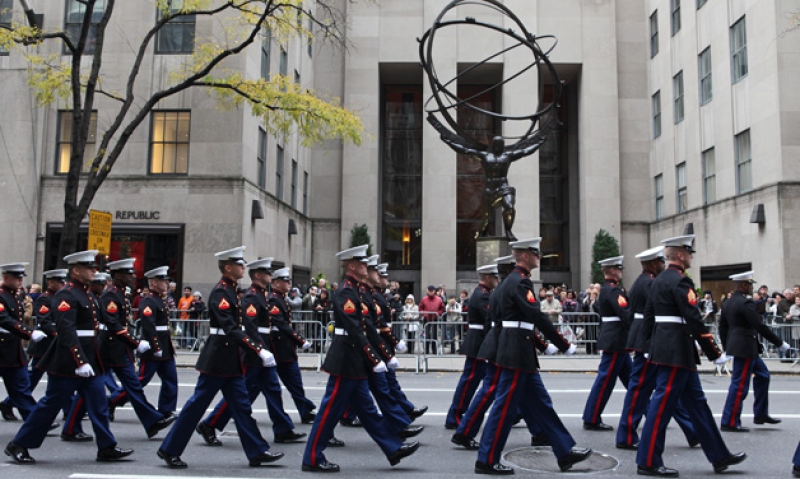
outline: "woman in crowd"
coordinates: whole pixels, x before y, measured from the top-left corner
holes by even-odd
[[[407,345],[409,354],[414,354],[414,350],[416,341],[415,340],[419,327],[418,321],[419,319],[419,309],[415,302],[414,294],[408,294],[402,311],[401,320],[404,322],[410,323],[407,327]]]

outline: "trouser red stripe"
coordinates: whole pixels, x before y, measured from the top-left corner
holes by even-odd
[[[499,438],[502,432],[503,426],[506,420],[509,407],[514,395],[520,373],[520,370],[515,370],[513,379],[509,389],[505,404],[504,404],[500,419],[497,426],[492,446],[489,453],[489,460],[494,461],[495,453],[495,449],[499,441]],[[498,369],[498,376],[500,372]]]
[[[628,431],[628,435],[627,444],[632,446],[633,442],[633,435],[634,427],[632,421],[633,412],[643,383],[645,379],[647,370],[650,362],[645,362],[639,381],[635,390],[634,391],[631,403],[629,407],[628,417],[627,421]]]
[[[476,411],[483,409],[489,399],[495,392],[497,384],[499,380],[499,371],[496,371],[491,384],[487,392],[482,398]],[[467,432],[471,430],[474,424],[474,422],[478,414],[473,414],[470,418],[465,431]]]
[[[145,374],[145,364],[146,366],[145,360],[141,359],[140,362],[140,369],[139,380],[140,382],[144,380]]]
[[[227,400],[225,400],[221,405],[218,412],[217,413],[209,422],[208,426],[213,427],[215,427],[219,419],[227,408],[228,404]]]
[[[475,361],[473,360],[471,365],[469,377],[468,377],[464,387],[462,390],[462,393],[458,403],[457,410],[460,414],[456,414],[456,420],[457,424],[460,424],[461,418],[461,414],[463,414],[464,408],[464,402],[466,398],[467,394],[467,390],[469,389],[471,384],[474,379],[475,373]]]
[[[742,373],[739,379],[739,386],[737,391],[729,424],[730,427],[735,427],[736,423],[736,419],[742,402],[742,398],[744,391],[744,387],[750,370],[751,358],[746,358],[742,372]]]
[[[672,390],[675,377],[678,369],[674,367],[671,370],[670,376],[667,384],[665,393],[656,416],[654,426],[651,435],[649,447],[647,455],[647,467],[653,467],[653,458],[654,450],[662,416]]]
[[[332,407],[336,399],[339,387],[341,381],[341,377],[337,376],[333,391],[329,399],[321,419],[318,425],[312,445],[311,456],[311,466],[317,466],[317,445],[323,429],[327,421]]]
[[[592,419],[592,424],[597,424],[600,411],[601,404],[604,394],[609,382],[612,378],[615,365],[619,353],[615,352],[616,353],[612,353],[613,357],[606,373],[606,377],[601,388],[600,393],[597,399],[594,409],[594,413]]]
[[[73,434],[74,427],[76,422],[81,420],[81,418],[77,418],[79,417],[83,402],[83,398],[79,396],[78,400],[73,411],[72,412],[72,416],[68,426],[67,433],[69,434]]]

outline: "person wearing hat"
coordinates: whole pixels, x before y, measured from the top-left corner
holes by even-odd
[[[5,453],[19,464],[31,464],[36,462],[27,449],[41,447],[51,425],[62,407],[76,391],[85,403],[95,433],[98,449],[96,461],[114,461],[131,455],[134,450],[118,448],[116,439],[109,429],[103,378],[104,369],[97,352],[98,345],[96,339],[98,314],[93,296],[89,290],[89,285],[97,270],[95,263],[96,249],[72,254],[62,258],[67,262],[69,271],[69,282],[53,296],[52,320],[56,325],[56,338],[39,362],[39,367],[48,372],[48,386],[45,395],[38,403],[14,438],[5,448]]]
[[[248,348],[243,350],[242,363],[245,368],[245,382],[249,394],[250,404],[254,403],[260,393],[264,393],[276,443],[296,442],[305,437],[306,433],[295,433],[293,422],[283,408],[282,391],[276,369],[275,356],[266,364],[256,352]],[[267,288],[272,280],[272,257],[254,261],[247,264],[251,284],[241,301],[242,321],[246,334],[264,349],[272,353],[269,336],[272,327],[269,303],[267,297]],[[215,430],[223,431],[232,416],[227,400],[223,398],[206,418],[198,424],[197,430],[209,446],[221,446],[221,442],[216,436]]]
[[[209,295],[208,306],[210,316],[209,335],[197,361],[196,369],[200,372],[193,395],[184,405],[175,423],[157,451],[157,455],[171,468],[180,469],[189,467],[180,457],[211,402],[220,391],[227,402],[250,467],[256,467],[279,460],[284,454],[271,452],[269,443],[262,436],[254,419],[240,359],[240,348],[252,351],[261,359],[264,367],[274,363],[274,356],[256,339],[250,337],[242,327],[240,306],[237,297],[237,282],[243,278],[246,266],[243,255],[245,246],[215,253],[222,277]]]
[[[645,412],[655,385],[655,377],[656,366],[648,361],[645,355],[649,350],[649,342],[644,333],[644,313],[652,282],[665,269],[664,246],[659,246],[635,255],[642,265],[642,272],[630,288],[628,295],[631,313],[633,317],[626,345],[627,351],[634,353],[629,380],[616,437],[616,445],[618,449],[636,450],[639,442],[638,427]],[[675,408],[673,417],[683,431],[690,447],[694,447],[700,444],[685,408],[679,404]]]
[[[749,429],[741,425],[741,414],[744,401],[748,394],[751,377],[754,376],[753,387],[755,401],[753,405],[755,424],[778,424],[782,420],[773,418],[769,415],[768,400],[770,373],[760,354],[763,347],[758,339],[759,335],[772,343],[783,353],[791,347],[763,323],[762,317],[758,314],[754,303],[750,297],[753,291],[753,271],[729,276],[736,286],[731,298],[723,304],[718,327],[720,339],[727,355],[733,357],[733,371],[731,375],[731,382],[721,420],[720,430],[730,432],[749,432]]]
[[[2,275],[2,285],[0,285],[0,373],[9,396],[8,400],[1,403],[0,409],[5,420],[16,420],[12,407],[16,405],[24,420],[35,406],[35,402],[31,394],[32,390],[27,367],[28,360],[22,345],[22,340],[30,340],[32,344],[36,344],[44,340],[48,336],[39,329],[33,330],[22,322],[23,306],[17,293],[22,286],[25,270],[27,263],[13,263],[0,265],[0,271]]]
[[[717,345],[704,323],[697,307],[697,298],[693,281],[684,272],[692,266],[694,252],[694,235],[686,235],[662,240],[669,266],[653,282],[644,315],[645,337],[650,339],[649,352],[651,362],[657,365],[655,389],[649,405],[636,459],[638,475],[678,477],[679,471],[664,466],[662,457],[667,426],[678,401],[686,408],[706,457],[711,462],[716,473],[724,472],[728,467],[742,462],[747,456],[742,452],[733,455],[727,448],[708,405],[697,371],[700,360],[695,342],[699,344],[708,359],[717,364],[724,364],[728,359]]]
[[[340,251],[336,256],[344,271],[344,277],[334,299],[334,336],[323,366],[324,370],[330,374],[320,407],[313,424],[302,460],[302,470],[312,472],[337,472],[341,467],[328,461],[323,452],[346,408],[350,407],[361,420],[366,431],[379,446],[393,467],[419,448],[419,442],[404,444],[398,434],[391,431],[386,421],[377,411],[370,395],[367,377],[374,373],[386,372],[386,364],[382,361],[365,334],[367,327],[365,316],[370,313],[366,305],[362,305],[358,290],[360,283],[367,280],[367,244]]]
[[[178,392],[178,381],[173,343],[167,308],[164,299],[169,287],[168,266],[162,266],[143,273],[148,282],[149,293],[142,298],[139,305],[140,319],[140,339],[149,342],[150,348],[138,353],[140,361],[139,370],[139,378],[144,388],[157,373],[161,381],[157,410],[165,417],[173,416],[177,410]]]
[[[588,458],[592,453],[592,449],[576,449],[574,440],[564,426],[554,409],[538,372],[539,367],[533,338],[535,325],[556,347],[571,356],[577,348],[564,339],[546,315],[541,312],[530,278],[530,272],[539,266],[541,255],[539,248],[541,238],[510,242],[516,264],[514,269],[499,288],[499,308],[495,310],[499,316],[494,318],[500,325],[496,337],[496,351],[495,362],[498,367],[495,401],[490,412],[480,441],[477,461],[474,469],[476,473],[499,475],[513,474],[514,470],[499,461],[515,417],[507,412],[521,410],[524,416],[536,419],[539,424],[547,426],[547,435],[561,470],[567,471],[575,464]]]
[[[445,422],[445,429],[456,429],[461,421],[462,417],[468,408],[477,388],[485,375],[485,361],[478,360],[477,356],[484,339],[491,326],[491,317],[489,313],[489,301],[491,293],[497,286],[499,282],[499,276],[497,264],[481,266],[477,268],[479,283],[470,297],[467,310],[468,327],[465,339],[460,352],[466,356],[462,373],[457,385]]]
[[[602,353],[597,375],[589,394],[582,417],[584,429],[599,431],[612,431],[613,427],[602,422],[601,416],[618,378],[627,389],[631,366],[631,360],[626,348],[628,333],[632,319],[627,296],[618,283],[622,280],[623,256],[618,256],[599,261],[605,280],[598,297],[598,305],[601,321],[597,346]]]

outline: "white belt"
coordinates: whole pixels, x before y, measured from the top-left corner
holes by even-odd
[[[620,322],[621,320],[620,318],[615,316],[616,317],[602,317],[602,322]]]
[[[97,331],[93,330],[76,330],[76,333],[78,337],[94,337]]]
[[[210,328],[210,330],[209,331],[211,335],[216,335],[225,336],[226,334],[226,332],[221,328]]]
[[[687,324],[683,317],[675,316],[656,316],[654,320],[658,323],[668,323],[683,324]]]
[[[169,326],[163,325],[159,326],[155,326],[156,331],[167,331],[169,330]]]
[[[108,330],[108,327],[104,324],[99,324],[99,330]]]
[[[273,327],[260,327],[258,328],[258,332],[264,334],[268,334],[272,331],[278,332],[280,330],[276,327],[272,326]]]
[[[534,326],[532,323],[523,322],[519,321],[502,321],[503,328],[520,328],[529,330],[533,330]]]
[[[335,328],[334,333],[335,331],[335,335],[347,336],[348,334],[348,332],[342,328]]]
[[[644,319],[644,315],[641,313],[635,313],[634,315],[634,319]]]
[[[468,327],[468,329],[473,329],[482,330],[484,329],[484,325],[480,324],[469,324]]]

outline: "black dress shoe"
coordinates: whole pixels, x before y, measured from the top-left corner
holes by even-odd
[[[531,447],[542,447],[551,446],[550,441],[546,434],[542,433],[531,436]]]
[[[331,437],[328,441],[327,447],[345,447],[345,442],[335,437]]]
[[[613,427],[607,424],[600,422],[595,424],[593,423],[583,422],[583,428],[587,430],[602,431],[613,431]]]
[[[738,464],[742,462],[747,458],[747,454],[743,452],[739,452],[728,457],[718,462],[713,464],[714,470],[716,473],[720,473],[726,470],[730,466]]]
[[[343,426],[348,427],[362,427],[362,424],[359,418],[357,416],[355,417],[342,418],[339,423]]]
[[[800,477],[800,466],[796,465],[793,465],[792,473],[794,477]]]
[[[4,420],[9,421],[17,421],[18,417],[14,414],[13,407],[9,404],[0,401],[0,414]]]
[[[339,472],[340,468],[338,464],[332,463],[325,461],[313,466],[302,464],[302,471],[307,472]]]
[[[428,408],[428,406],[424,406],[421,408],[416,408],[411,411],[408,415],[412,420],[422,416],[423,415],[427,412]]]
[[[722,425],[721,427],[720,425],[720,430],[726,432],[731,432],[746,433],[750,431],[749,428],[741,426],[726,426]]]
[[[418,441],[413,441],[415,442],[403,444],[396,452],[387,457],[391,465],[393,466],[399,463],[402,459],[411,455],[416,452],[420,445]]]
[[[638,450],[638,446],[639,444],[638,442],[631,445],[624,443],[617,443],[616,446],[617,449],[628,450]]]
[[[424,426],[407,426],[404,430],[400,431],[399,436],[404,439],[416,436],[424,430]]]
[[[468,450],[475,450],[479,449],[479,443],[463,434],[455,433],[451,438],[451,443],[458,445]]]
[[[314,422],[316,415],[315,413],[306,413],[306,414],[302,416],[301,421],[302,424],[311,424]]]
[[[94,437],[90,435],[83,432],[79,432],[71,434],[63,433],[60,436],[63,441],[72,442],[88,442],[93,441]]]
[[[196,432],[201,435],[207,445],[212,446],[222,446],[222,442],[216,437],[216,433],[214,429],[201,421],[196,428]]]
[[[115,421],[115,410],[117,406],[110,398],[107,401],[107,412],[110,423]]]
[[[767,415],[768,416],[758,417],[754,418],[754,423],[758,425],[767,424],[778,424],[782,422],[782,420],[780,419],[772,418],[771,416]]]
[[[133,454],[134,450],[132,449],[123,449],[115,446],[100,450],[99,450],[96,457],[96,461],[101,462],[109,462],[118,460],[124,458]]]
[[[588,448],[573,448],[567,455],[563,457],[558,459],[558,464],[562,472],[568,471],[575,464],[585,460],[589,458],[593,453],[592,449]]]
[[[158,448],[157,453],[158,457],[164,460],[167,465],[171,468],[178,469],[184,469],[188,467],[188,464],[182,460],[179,456],[172,456],[166,453],[162,450]]]
[[[254,457],[249,460],[249,467],[257,467],[263,465],[261,464],[270,463],[276,461],[284,457],[284,453],[274,453],[270,451],[265,451],[260,454]]]
[[[693,448],[699,445],[700,444],[700,440],[696,438],[689,441],[688,442],[689,447],[692,448]]]
[[[451,430],[455,430],[459,427],[458,426],[457,424],[445,423],[445,429]]]
[[[36,462],[35,459],[30,456],[27,449],[24,447],[17,445],[12,441],[6,447],[4,451],[5,454],[13,459],[16,463],[21,464],[33,464]]]
[[[306,437],[306,433],[298,433],[292,430],[286,432],[275,435],[274,442],[279,443],[290,443],[297,442],[301,439]]]
[[[515,473],[513,468],[504,465],[499,463],[491,464],[487,464],[480,461],[475,462],[474,472],[477,474],[502,475],[512,475]]]
[[[146,431],[148,438],[152,438],[154,436],[160,431],[170,426],[176,420],[176,416],[172,415],[170,416],[166,416],[159,420],[149,428]]]
[[[679,471],[675,469],[666,468],[665,466],[657,466],[651,467],[641,466],[637,466],[637,474],[640,475],[652,476],[667,477],[679,477]]]

